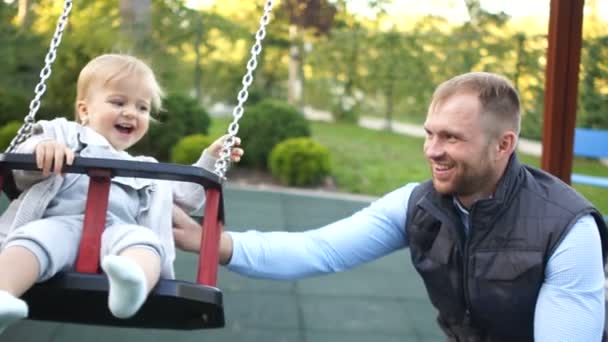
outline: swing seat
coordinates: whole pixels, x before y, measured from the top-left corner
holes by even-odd
[[[59,274],[43,284],[37,284],[22,297],[29,305],[29,319],[37,320],[138,328],[191,330],[195,329],[224,327],[224,317],[221,292],[218,288],[174,280],[160,280],[155,288],[137,314],[128,319],[118,319],[111,314],[107,306],[108,284],[106,276],[102,274],[91,274],[71,272],[67,272]]]
[[[219,236],[224,219],[221,192],[221,179],[217,175],[197,167],[163,163],[151,163],[108,159],[75,157],[73,165],[64,167],[64,172],[88,174],[90,178],[82,240],[74,272],[64,272],[43,283],[37,284],[22,296],[31,308],[27,319],[111,326],[186,330],[223,327],[225,323],[222,292],[216,287],[218,260]],[[111,314],[107,306],[108,290],[108,278],[99,272],[99,248],[101,233],[104,227],[110,182],[112,176],[133,177],[194,182],[204,187],[207,195],[204,217],[197,283],[174,280],[161,279],[153,290],[140,310],[130,319],[118,319]],[[11,170],[37,170],[34,154],[0,154],[0,185],[11,200],[17,196]]]

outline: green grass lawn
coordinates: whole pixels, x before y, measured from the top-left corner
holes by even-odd
[[[328,147],[331,152],[331,160],[332,174],[340,190],[346,192],[380,196],[409,182],[426,180],[430,175],[428,165],[423,155],[422,150],[423,139],[382,131],[377,131],[359,127],[351,124],[344,124],[313,122],[311,124],[313,138]],[[591,201],[599,210],[608,215],[608,190],[595,187],[575,185],[575,188]],[[608,168],[596,161],[577,158],[574,161],[574,172],[608,177]],[[218,137],[226,131],[229,121],[213,119],[210,134]],[[540,166],[540,158],[527,155],[519,155],[522,162],[536,167]],[[246,140],[243,144],[246,152]]]

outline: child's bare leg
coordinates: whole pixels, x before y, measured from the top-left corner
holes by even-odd
[[[35,284],[39,276],[39,264],[35,255],[27,249],[21,246],[12,246],[5,249],[0,255],[0,289],[8,292],[14,296],[19,297]]]
[[[5,249],[0,255],[0,333],[13,322],[27,317],[28,311],[28,306],[24,301],[18,298],[35,284],[39,276],[39,264],[35,255],[26,248],[19,246],[12,246]]]
[[[154,250],[144,247],[131,247],[122,251],[118,256],[112,255],[106,256],[102,263],[102,267],[108,277],[110,285],[110,290],[108,302],[109,307],[114,316],[121,318],[128,318],[134,315],[144,303],[148,293],[155,286],[159,279],[160,275],[160,257]]]

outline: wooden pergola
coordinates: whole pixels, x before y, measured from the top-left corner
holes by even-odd
[[[576,116],[578,81],[582,39],[582,29],[584,0],[551,0],[549,24],[544,106],[543,145],[541,168],[569,184],[572,171],[574,135]]]

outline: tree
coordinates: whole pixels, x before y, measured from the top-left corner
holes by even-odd
[[[18,12],[15,20],[20,30],[24,30],[29,27],[32,20],[31,16],[32,16],[31,6],[32,2],[31,0],[18,0]]]
[[[149,41],[151,38],[151,24],[150,20],[151,16],[151,0],[119,0],[119,5],[121,21],[121,29],[123,33],[134,41],[135,50],[142,53],[148,53]]]
[[[303,86],[302,75],[302,69],[303,49],[304,45],[302,31],[304,29],[312,29],[315,35],[326,35],[330,31],[336,11],[336,8],[326,0],[286,0],[283,8],[287,11],[289,19],[289,39],[290,43],[289,56],[288,102],[293,105],[301,105]]]

